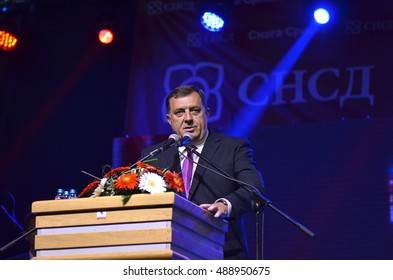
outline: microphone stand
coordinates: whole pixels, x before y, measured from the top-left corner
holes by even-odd
[[[240,181],[236,179],[231,176],[225,171],[210,160],[205,157],[197,151],[195,146],[190,147],[186,145],[186,149],[201,158],[206,162],[212,166],[221,173],[220,175],[228,179],[238,183],[244,189],[251,193],[252,197],[251,206],[255,214],[256,224],[256,242],[257,246],[256,251],[256,259],[259,259],[259,217],[260,211],[264,205],[269,207],[282,216],[290,222],[296,226],[305,233],[311,237],[313,237],[315,234],[303,225],[297,221],[292,218],[288,215],[274,206],[270,200],[261,194],[257,188],[245,182]]]
[[[162,152],[168,148],[178,143],[179,140],[173,139],[171,138],[169,139],[174,141],[168,142],[169,140],[166,142],[161,146],[152,151],[148,154],[145,156],[141,158],[136,162],[130,166],[131,169],[135,167],[138,163],[138,162],[142,162],[149,159]]]
[[[37,228],[33,228],[31,229],[25,233],[14,240],[8,243],[4,246],[1,248],[0,249],[0,253],[4,252],[6,250],[10,247],[17,243],[18,242],[22,239],[26,237],[32,233],[37,230]]]
[[[130,169],[134,168],[138,163],[138,162],[142,162],[149,159],[153,157],[157,154],[161,152],[160,149],[161,148],[158,148],[151,152],[147,155],[141,158],[130,166]]]

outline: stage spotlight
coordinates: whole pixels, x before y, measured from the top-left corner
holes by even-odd
[[[18,41],[17,37],[13,34],[9,32],[4,30],[0,30],[0,48],[6,51],[9,51],[15,49],[16,46]]]
[[[224,19],[219,16],[219,15],[212,12],[204,12],[201,18],[201,22],[204,28],[210,31],[215,32],[221,31],[224,26],[225,22]]]
[[[98,35],[98,39],[100,43],[105,45],[109,45],[114,43],[115,36],[116,36],[116,40],[118,40],[119,26],[117,22],[118,22],[116,18],[113,14],[109,13],[104,13],[98,17],[95,23],[96,33]]]
[[[9,51],[15,49],[19,41],[18,35],[20,34],[17,22],[16,20],[5,20],[1,22],[0,23],[0,49],[7,51]]]
[[[325,24],[329,22],[330,18],[330,14],[329,13],[326,9],[322,8],[319,8],[314,11],[314,19],[317,23],[321,24]]]
[[[105,28],[107,29],[101,29],[98,34],[98,38],[101,43],[104,44],[108,44],[112,43],[112,42],[114,38],[114,34],[112,30]]]
[[[201,15],[200,20],[203,27],[207,30],[213,32],[217,32],[222,31],[229,19],[230,5],[230,1],[202,1],[201,8]]]

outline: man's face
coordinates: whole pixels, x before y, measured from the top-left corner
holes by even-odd
[[[194,92],[189,95],[184,97],[171,98],[170,103],[170,110],[166,117],[172,129],[175,133],[181,137],[187,132],[192,133],[194,137],[192,144],[198,143],[205,136],[207,129],[207,118],[210,112],[209,109],[204,107],[201,99],[197,92]]]

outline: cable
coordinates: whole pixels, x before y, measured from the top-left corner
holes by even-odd
[[[4,205],[1,205],[1,207],[6,214],[14,223],[15,224],[22,230],[20,231],[24,231],[24,229],[18,221],[16,217],[15,218],[16,201],[14,197],[10,192],[6,191],[1,191],[5,193],[6,193],[10,196],[13,203],[13,208],[11,212],[13,213],[11,215],[7,210]]]

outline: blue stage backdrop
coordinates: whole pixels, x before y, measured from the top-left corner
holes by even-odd
[[[393,27],[391,12],[392,4],[387,1],[358,1],[349,5],[346,1],[328,1],[327,7],[331,12],[331,20],[328,24],[315,26],[312,17],[313,1],[293,0],[273,0],[269,1],[225,1],[231,3],[229,19],[223,31],[215,33],[205,30],[200,23],[199,16],[203,1],[140,1],[137,9],[127,106],[125,133],[131,136],[169,133],[165,119],[164,98],[176,85],[191,83],[200,86],[207,94],[212,113],[210,120],[211,126],[236,135],[249,135],[253,128],[267,125],[388,116],[393,114],[391,93],[393,85],[390,66],[387,62],[393,41],[388,39],[392,35]]]

